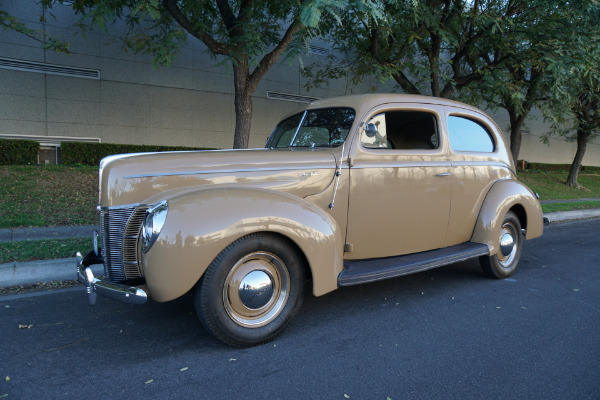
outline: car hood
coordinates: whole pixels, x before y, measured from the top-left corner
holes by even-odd
[[[302,149],[298,150],[286,149],[251,149],[247,150],[201,151],[128,154],[107,157],[100,163],[100,206],[107,207],[152,203],[164,198],[176,196],[177,192],[186,192],[203,188],[232,185],[236,186],[253,187],[282,191],[302,197],[313,195],[325,190],[332,182],[335,173],[336,159],[331,149]]]

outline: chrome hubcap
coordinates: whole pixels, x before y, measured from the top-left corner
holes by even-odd
[[[512,236],[508,233],[505,233],[501,238],[500,242],[500,246],[502,254],[505,257],[509,256],[513,249],[514,245],[514,240]]]
[[[518,251],[518,247],[517,236],[519,233],[515,227],[510,223],[504,223],[501,229],[500,236],[500,250],[497,256],[499,263],[501,267],[508,270],[512,268],[512,264],[515,258]]]
[[[256,252],[247,255],[238,261],[229,272],[223,288],[223,302],[226,310],[232,320],[241,326],[254,328],[263,326],[274,320],[282,311],[287,301],[289,295],[290,279],[286,266],[281,259],[271,253],[263,252]]]
[[[267,272],[260,270],[254,270],[244,277],[241,282],[239,288],[239,296],[243,305],[250,309],[254,309],[255,310],[265,306],[272,297],[274,292],[273,281],[271,277]]]

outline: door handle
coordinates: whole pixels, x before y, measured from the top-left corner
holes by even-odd
[[[450,176],[451,174],[451,172],[446,172],[437,174],[435,175],[439,177]]]

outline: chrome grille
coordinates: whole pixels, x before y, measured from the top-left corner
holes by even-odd
[[[142,273],[140,265],[138,263],[138,236],[147,206],[131,206],[120,208],[102,209],[100,215],[102,235],[102,244],[105,274],[107,279],[114,282],[118,282],[141,277]]]

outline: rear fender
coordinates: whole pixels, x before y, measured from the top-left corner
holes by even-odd
[[[270,232],[282,235],[293,241],[304,254],[313,277],[313,292],[317,297],[337,288],[337,278],[343,267],[343,237],[334,220],[324,211],[308,201],[283,192],[253,188],[220,188],[199,190],[168,199],[168,212],[164,226],[155,244],[143,257],[143,264],[147,285],[152,298],[157,301],[169,301],[182,295],[191,289],[201,277],[210,264],[222,250],[237,239],[255,232]]]
[[[543,231],[543,218],[540,204],[533,192],[521,182],[516,180],[508,179],[496,182],[491,188],[486,196],[481,208],[471,240],[472,242],[483,243],[487,245],[492,255],[497,253],[499,246],[499,239],[501,226],[506,213],[514,207],[522,207],[525,212],[523,217],[522,228],[526,228],[526,239],[532,239],[542,235]]]

